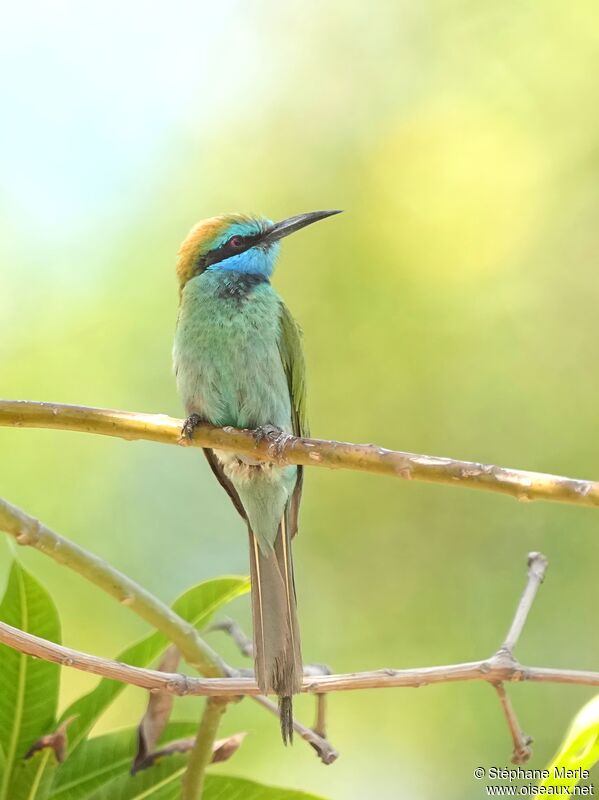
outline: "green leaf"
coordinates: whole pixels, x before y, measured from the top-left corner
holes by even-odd
[[[249,591],[249,581],[247,577],[229,576],[206,581],[195,586],[185,592],[174,602],[172,607],[183,619],[199,628],[205,626],[214,612],[231,600]],[[78,747],[101,715],[110,704],[125,688],[124,684],[107,679],[102,679],[94,690],[74,702],[63,714],[61,720],[72,715],[78,715],[69,729],[70,754]],[[117,656],[117,660],[130,665],[144,667],[155,661],[170,643],[161,632],[155,632],[123,651]]]
[[[10,788],[10,800],[45,800],[49,798],[52,781],[57,765],[55,754],[51,747],[46,747],[36,752],[31,757],[16,764]]]
[[[127,774],[121,775],[102,786],[99,790],[88,796],[86,800],[179,800],[181,791],[181,779],[186,767],[187,755],[175,755],[166,758],[150,768],[138,773],[134,776]]]
[[[238,597],[249,592],[250,588],[250,582],[248,576],[225,576],[203,582],[186,591],[177,598],[172,605],[173,610],[185,620],[192,623],[198,629],[204,628],[210,620],[213,614],[225,604]]]
[[[93,792],[99,790],[103,785],[117,777],[129,775],[137,747],[137,727],[132,727],[89,739],[62,765],[58,771],[50,794],[51,800],[87,800]],[[197,723],[187,722],[173,722],[167,726],[160,741],[166,743],[194,734],[197,729]]]
[[[575,717],[557,754],[548,767],[549,777],[541,781],[539,785],[546,786],[574,787],[581,781],[581,770],[590,770],[599,760],[599,696],[596,696],[581,709]]]
[[[2,679],[2,690],[0,694],[0,749],[3,754],[4,766],[0,781],[0,800],[12,800],[15,796],[11,787],[11,776],[31,745],[41,737],[54,729],[59,685],[59,669],[57,665],[22,654],[4,645],[0,645],[0,667]],[[58,643],[60,642],[60,626],[57,611],[51,598],[38,582],[15,561],[11,569],[5,594],[0,607],[0,620],[22,630]]]
[[[181,793],[181,782],[186,766],[186,756],[171,756],[153,767],[135,776],[123,776],[105,785],[102,790],[90,796],[88,800],[179,800]],[[202,800],[325,800],[315,795],[281,788],[269,787],[247,780],[225,776],[207,775]]]
[[[250,781],[233,777],[208,775],[206,783],[203,800],[325,800],[324,798],[308,793],[283,788],[266,786]]]

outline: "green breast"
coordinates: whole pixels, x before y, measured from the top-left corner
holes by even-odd
[[[212,423],[220,426],[255,427],[269,424],[291,431],[291,419],[289,390],[279,351],[281,301],[269,282],[255,276],[227,271],[215,270],[206,272],[188,282],[184,288],[174,344],[173,357],[178,389],[188,414],[197,413]]]

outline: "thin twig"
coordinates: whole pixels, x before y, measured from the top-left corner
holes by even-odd
[[[525,666],[499,651],[489,659],[448,665],[407,669],[381,669],[372,671],[304,677],[301,692],[312,694],[383,688],[418,688],[434,684],[470,681],[484,681],[494,684],[500,682],[534,682],[599,686],[599,672]],[[196,678],[177,673],[166,673],[144,668],[135,667],[58,645],[0,622],[0,642],[28,655],[147,689],[165,690],[177,695],[228,697],[260,695],[260,690],[252,677],[212,678]]]
[[[599,672],[525,666],[519,663],[505,644],[491,658],[472,662],[412,669],[383,669],[374,671],[343,674],[304,676],[302,691],[314,694],[363,689],[401,687],[419,687],[440,683],[480,680],[493,684],[526,681],[599,686]],[[24,653],[57,663],[118,680],[147,689],[162,689],[180,695],[198,695],[220,697],[259,695],[260,691],[253,678],[235,676],[224,678],[192,678],[176,673],[167,673],[135,667],[94,656],[61,646],[19,630],[5,623],[0,623],[0,642]],[[523,622],[523,609],[530,609],[531,593],[528,588],[533,584],[538,587],[541,575],[535,567],[541,563],[546,566],[545,558],[539,554],[530,554],[529,559],[529,582],[516,613],[519,635]],[[517,627],[513,624],[510,633]]]
[[[503,643],[495,655],[498,660],[504,658],[513,663],[513,651],[518,642],[539,588],[544,579],[548,565],[548,561],[544,555],[538,552],[531,552],[528,556],[527,564],[528,568],[526,585],[517,607],[508,633]],[[502,682],[492,683],[497,693],[513,742],[512,763],[517,764],[525,764],[529,759],[532,753],[531,746],[533,739],[524,733],[520,726],[514,709]]]
[[[22,510],[0,498],[0,529],[13,537],[19,545],[33,547],[98,586],[153,626],[179,647],[186,661],[206,675],[234,675],[239,673],[223,661],[204,641],[193,626],[127,576],[115,569],[108,563],[56,533]],[[279,714],[277,707],[272,704],[260,703],[278,718]],[[326,754],[326,748],[331,746],[325,741],[322,750]],[[322,758],[324,763],[333,763]],[[65,656],[67,664],[70,655]],[[100,671],[95,672],[100,675],[105,675]]]
[[[531,552],[528,557],[528,576],[527,583],[519,603],[509,631],[503,644],[499,651],[505,651],[511,654],[518,641],[539,588],[544,579],[548,564],[546,557],[538,552]]]
[[[211,625],[206,632],[221,631],[229,635],[242,655],[249,658],[253,657],[253,644],[251,640],[245,633],[239,624],[235,620],[228,618],[224,619]]]
[[[316,730],[309,728],[294,720],[293,723],[293,728],[296,733],[309,744],[313,747],[321,761],[327,765],[332,764],[338,757],[338,753],[326,738],[320,735]],[[254,699],[274,714],[278,714],[278,706],[273,702],[267,698],[261,695],[256,695]]]
[[[233,619],[227,617],[219,621],[212,624],[206,629],[206,633],[221,631],[229,635],[237,647],[240,653],[245,657],[253,658],[253,644],[251,640],[244,631],[242,627]],[[324,664],[303,664],[303,676],[331,675],[331,668]],[[244,677],[253,677],[254,673],[253,669],[241,668],[237,672]]]
[[[526,763],[530,758],[532,751],[530,747],[533,741],[531,737],[527,735],[522,731],[513,707],[502,682],[493,685],[496,691],[509,728],[513,743],[512,763],[519,765]]]
[[[189,755],[186,769],[182,781],[182,787],[181,800],[200,800],[203,794],[206,769],[212,760],[214,743],[216,739],[221,718],[226,708],[226,701],[211,696],[206,702],[200,722],[194,745]]]
[[[0,426],[63,429],[112,436],[129,440],[147,440],[167,444],[189,444],[196,447],[212,447],[244,454],[278,464],[296,464],[362,471],[402,478],[441,483],[502,493],[523,500],[541,500],[563,502],[593,507],[599,507],[599,482],[502,467],[489,464],[390,450],[370,444],[365,445],[288,436],[284,443],[274,442],[267,436],[258,437],[251,431],[201,425],[197,427],[190,442],[181,439],[182,420],[159,414],[149,414],[40,402],[2,400],[0,404]]]

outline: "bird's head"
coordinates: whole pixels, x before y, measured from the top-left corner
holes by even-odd
[[[207,270],[231,270],[262,275],[268,279],[272,273],[282,238],[310,224],[340,212],[335,210],[304,213],[275,223],[265,218],[233,214],[218,216],[201,221],[194,226],[182,244],[178,254],[177,269],[180,292],[188,281]]]

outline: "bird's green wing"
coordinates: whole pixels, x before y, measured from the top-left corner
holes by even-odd
[[[306,412],[305,364],[301,339],[302,335],[301,330],[284,303],[281,302],[279,349],[288,384],[292,413],[292,428],[294,435],[304,437],[309,435]]]
[[[281,302],[279,349],[288,384],[291,405],[292,423],[292,430],[295,436],[309,437],[306,409],[305,365],[301,340],[302,335],[301,330],[285,305]],[[292,538],[297,533],[299,508],[301,498],[303,482],[303,467],[298,464],[296,484],[288,508],[289,534]]]

